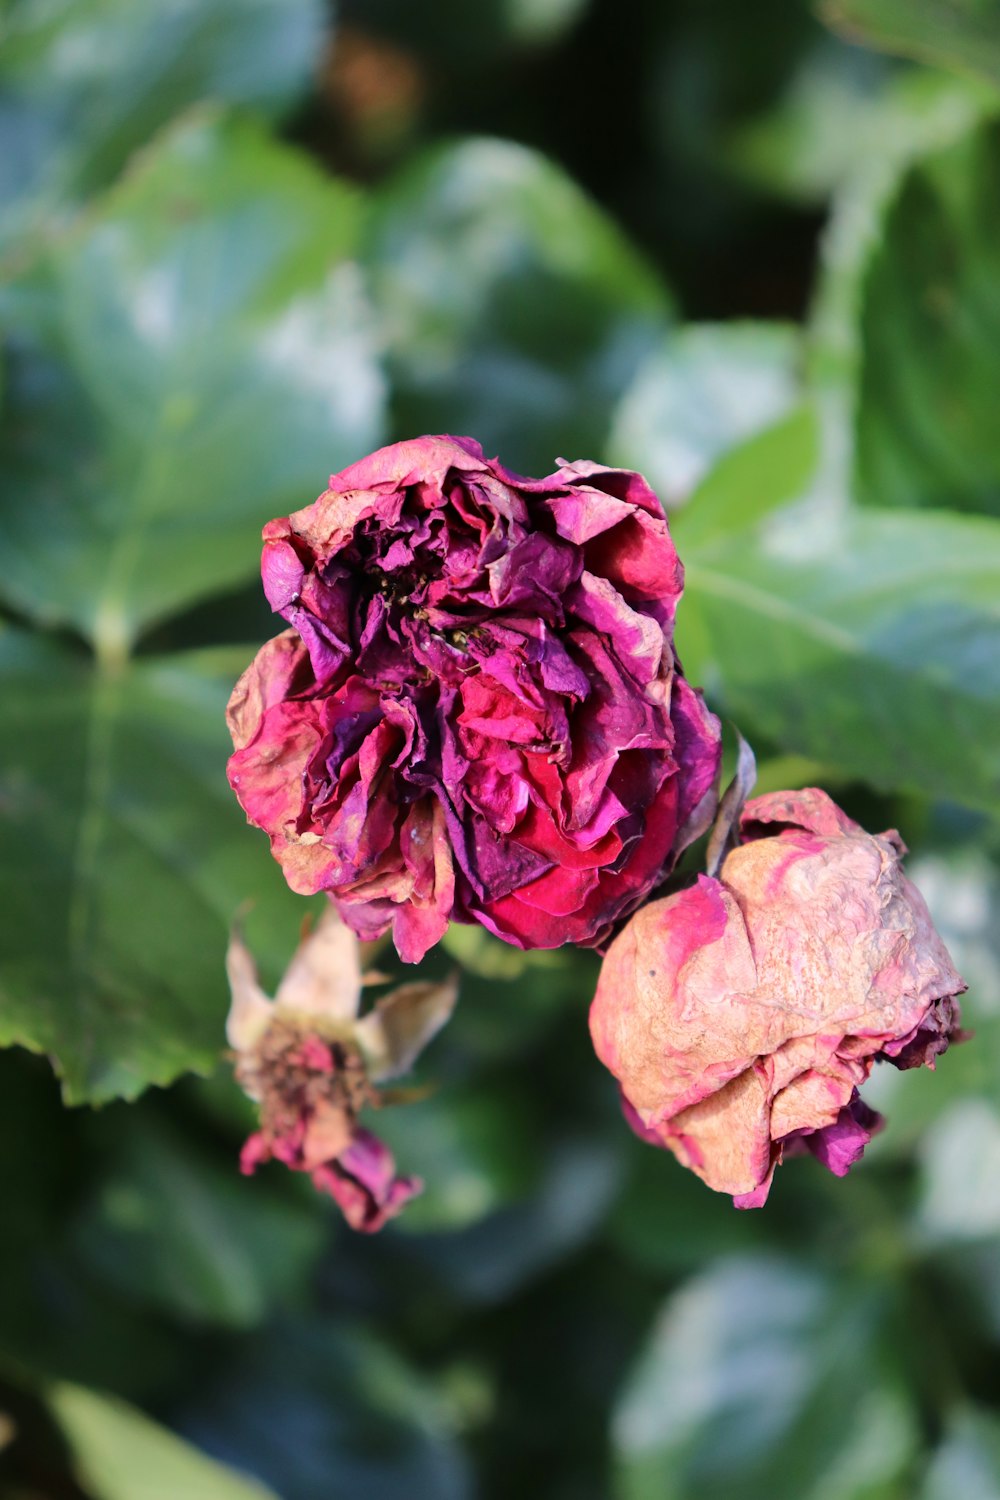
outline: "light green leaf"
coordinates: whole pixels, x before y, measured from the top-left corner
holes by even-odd
[[[1000,1492],[1000,1422],[993,1412],[968,1406],[951,1416],[942,1445],[935,1452],[918,1494],[918,1500],[996,1500]]]
[[[801,495],[815,471],[818,457],[818,432],[816,415],[812,405],[801,405],[776,424],[739,444],[721,457],[671,524],[683,558],[690,549],[699,549],[753,525],[781,505]]]
[[[893,1500],[915,1442],[914,1421],[907,1400],[893,1381],[880,1380],[878,1289],[827,1278],[792,1261],[764,1255],[722,1261],[684,1286],[667,1304],[625,1386],[613,1422],[618,1500],[765,1500],[784,1494],[805,1500]]]
[[[71,1447],[78,1477],[94,1500],[208,1500],[279,1500],[273,1490],[209,1458],[119,1398],[60,1382],[45,1391],[46,1402]]]
[[[0,723],[0,827],[6,856],[0,871],[0,1044],[18,1043],[51,1055],[70,1103],[136,1096],[148,1083],[166,1084],[184,1070],[210,1071],[224,1045],[223,1025],[228,999],[223,963],[228,925],[244,900],[258,901],[249,921],[255,949],[288,957],[305,905],[291,894],[230,794],[223,774],[228,745],[223,716],[230,685],[248,654],[233,651],[137,661],[117,672],[96,672],[88,659],[48,641],[10,631],[0,637],[0,679],[5,710]]]
[[[819,10],[825,21],[851,41],[983,78],[1000,87],[1000,12],[992,0],[822,0]]]
[[[324,13],[320,0],[105,0],[19,0],[5,8],[0,66],[0,202],[6,204],[0,248],[14,248],[19,237],[63,215],[83,196],[111,181],[135,149],[184,108],[206,99],[245,105],[272,112],[285,108],[306,85],[322,44]]]
[[[738,321],[730,324],[691,324],[670,335],[641,366],[616,409],[607,449],[608,461],[644,473],[668,510],[683,505],[721,455],[777,422],[799,401],[800,336],[792,326]]]
[[[862,360],[856,412],[857,459],[855,489],[862,502],[883,506],[948,506],[1000,515],[1000,428],[997,423],[995,394],[1000,378],[1000,123],[972,132],[958,144],[919,163],[906,175],[888,214],[881,242],[871,259],[863,285],[860,334]]]
[[[367,257],[378,307],[384,321],[393,381],[393,416],[399,434],[442,431],[472,434],[511,467],[526,473],[550,473],[558,454],[571,459],[597,456],[604,446],[613,404],[665,324],[668,302],[655,274],[617,229],[552,162],[520,146],[494,139],[474,139],[431,150],[387,184],[378,195]]]
[[[922,1155],[922,1180],[918,1224],[923,1235],[933,1242],[955,1243],[1000,1236],[1000,1113],[985,1099],[967,1099],[955,1105],[927,1136]]]
[[[778,99],[748,121],[738,123],[730,138],[725,159],[753,184],[795,202],[813,206],[825,205],[831,193],[856,171],[860,155],[869,152],[892,122],[893,90],[885,86],[892,70],[889,61],[825,35],[802,58]]]
[[[5,560],[2,588],[8,600],[40,622],[71,622],[111,657],[121,654],[148,623],[250,578],[259,564],[259,527],[274,514],[312,501],[334,471],[379,442],[383,392],[358,271],[348,261],[360,228],[361,206],[355,191],[325,178],[294,152],[273,142],[254,123],[199,116],[165,137],[52,255],[41,292],[34,282],[12,306],[7,400],[0,429],[0,540]]]
[[[679,652],[692,679],[707,682],[723,707],[750,735],[765,734],[781,749],[822,760],[882,788],[912,789],[995,811],[1000,808],[1000,746],[996,734],[996,705],[1000,691],[1000,524],[988,519],[934,514],[855,512],[833,515],[793,507],[756,533],[748,531],[685,553],[687,590],[678,621]]]

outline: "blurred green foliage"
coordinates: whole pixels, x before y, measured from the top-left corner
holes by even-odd
[[[1000,181],[1000,11],[991,0],[832,0],[815,15],[804,0],[701,6],[655,0],[342,1],[335,20],[314,0],[5,0],[0,18],[0,1042],[0,1251],[0,1492],[5,1498],[498,1500],[523,1492],[564,1500],[996,1500],[1000,1495],[1000,618],[997,185]],[[274,1167],[248,1181],[235,1168],[253,1114],[223,1062],[224,935],[240,907],[269,984],[292,952],[303,911],[226,788],[224,704],[234,678],[273,625],[255,582],[260,524],[318,494],[328,474],[376,445],[422,430],[469,431],[523,473],[582,456],[645,469],[666,502],[688,573],[678,638],[686,669],[757,746],[765,787],[823,779],[869,827],[897,824],[916,852],[911,867],[966,978],[972,1038],[927,1075],[879,1070],[867,1092],[891,1123],[845,1183],[803,1160],[784,1166],[765,1212],[744,1215],[627,1131],[585,1031],[597,961],[585,953],[521,954],[472,929],[455,929],[428,968],[462,967],[462,1002],[419,1068],[420,1101],[383,1111],[378,1127],[427,1190],[378,1240],[353,1239],[307,1185]]]

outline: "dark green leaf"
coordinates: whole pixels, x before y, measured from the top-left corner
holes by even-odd
[[[469,433],[511,467],[526,473],[549,473],[558,454],[571,459],[598,456],[602,451],[614,403],[666,321],[666,298],[653,272],[620,233],[555,165],[525,148],[501,140],[475,139],[429,152],[387,185],[379,196],[368,253],[375,295],[386,329],[393,380],[393,415],[398,436],[437,431]]]
[[[811,368],[843,395],[856,387],[861,359],[862,330],[860,313],[864,284],[869,262],[882,243],[885,221],[902,178],[914,162],[959,140],[983,120],[998,113],[997,93],[984,84],[921,70],[909,70],[896,75],[876,106],[879,118],[868,123],[863,147],[854,146],[849,172],[834,199],[831,216],[820,245],[822,269],[814,305],[809,346]]]
[[[839,516],[795,508],[776,518],[760,533],[747,532],[686,553],[687,591],[678,622],[679,649],[690,676],[710,683],[726,709],[751,737],[762,733],[783,749],[819,758],[879,787],[913,789],[994,810],[1000,808],[1000,747],[996,734],[996,705],[1000,688],[1000,524],[991,520],[942,514],[845,513]]]
[[[1000,87],[1000,13],[992,0],[822,0],[820,11],[826,21],[853,42],[858,42],[896,54],[981,77]]]
[[[423,1100],[381,1110],[370,1124],[394,1151],[400,1171],[421,1176],[425,1191],[409,1205],[400,1226],[405,1232],[452,1231],[480,1221],[536,1184],[539,1168],[535,1138],[541,1122],[518,1092],[476,1082],[471,1086],[452,1083]],[[425,1068],[433,1079],[433,1055]]]
[[[404,1496],[430,1500],[465,1500],[473,1493],[465,1464],[452,1438],[450,1412],[433,1385],[373,1338],[353,1334],[341,1323],[315,1316],[309,1322],[280,1324],[239,1349],[238,1355],[201,1389],[187,1393],[188,1414],[182,1428],[201,1446],[231,1463],[252,1468],[278,1486],[283,1500],[398,1500]]]
[[[886,220],[882,241],[871,260],[864,283],[861,317],[862,360],[857,410],[857,493],[868,504],[887,506],[946,506],[1000,515],[1000,429],[996,420],[995,392],[1000,381],[1000,125],[990,125],[914,167],[905,178]]]
[[[209,1071],[218,1060],[228,999],[223,963],[227,927],[242,902],[253,897],[259,903],[250,920],[255,948],[289,955],[305,905],[291,894],[236,805],[223,776],[228,743],[223,718],[228,690],[246,655],[234,652],[142,660],[117,672],[96,672],[88,660],[44,640],[10,631],[0,637],[0,677],[5,708],[0,725],[0,815],[5,853],[0,884],[3,938],[0,965],[0,1044],[19,1043],[51,1055],[70,1102],[135,1096],[149,1083],[166,1084],[184,1070]]]
[[[359,232],[361,206],[355,191],[325,178],[295,153],[270,141],[257,125],[200,116],[169,134],[52,255],[43,291],[10,304],[19,331],[10,340],[7,400],[0,429],[0,540],[5,560],[2,591],[19,609],[44,622],[70,622],[113,657],[122,653],[145,624],[252,576],[259,561],[259,527],[274,514],[312,501],[334,471],[378,442],[383,394],[357,269],[347,262]]]
[[[831,1280],[793,1261],[762,1256],[724,1260],[682,1288],[666,1306],[618,1404],[613,1430],[620,1500],[772,1500],[777,1495],[794,1495],[797,1500],[894,1500],[914,1444],[914,1421],[906,1398],[892,1380],[880,1380],[878,1288]]]
[[[216,1164],[197,1153],[192,1144],[140,1117],[127,1122],[118,1111],[119,1132],[111,1168],[76,1225],[72,1237],[85,1265],[125,1300],[155,1308],[186,1323],[246,1327],[260,1323],[277,1305],[286,1304],[304,1289],[326,1235],[325,1217],[312,1205],[281,1194],[270,1181],[251,1181],[239,1175],[235,1147],[230,1162]]]
[[[619,1185],[624,1138],[594,1136],[556,1139],[539,1161],[537,1177],[529,1192],[513,1195],[506,1205],[451,1233],[426,1234],[412,1240],[412,1261],[422,1266],[420,1275],[429,1277],[452,1296],[473,1303],[501,1303],[520,1288],[577,1250],[596,1234]]]

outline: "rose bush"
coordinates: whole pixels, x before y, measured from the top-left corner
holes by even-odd
[[[655,887],[710,814],[719,755],[719,725],[684,678],[672,652],[672,630],[684,576],[658,501],[640,475],[587,463],[566,464],[541,481],[513,476],[468,438],[428,437],[384,449],[339,474],[315,503],[264,528],[263,578],[268,600],[293,628],[265,645],[232,694],[229,719],[235,747],[228,775],[250,821],[265,829],[290,886],[301,893],[329,892],[347,923],[368,939],[391,927],[400,956],[416,961],[440,938],[449,919],[479,923],[521,948],[598,944]]]
[[[700,876],[694,886],[640,909],[612,944],[603,966],[589,1021],[596,1052],[620,1083],[626,1117],[642,1137],[670,1149],[712,1187],[731,1194],[740,1208],[762,1205],[781,1157],[808,1148],[838,1176],[848,1171],[881,1121],[856,1092],[878,1059],[902,1068],[930,1065],[957,1035],[960,1011],[955,997],[965,989],[918,893],[901,870],[904,846],[895,831],[870,837],[818,789],[765,795],[746,804],[740,823],[741,842],[724,860],[718,880]]]

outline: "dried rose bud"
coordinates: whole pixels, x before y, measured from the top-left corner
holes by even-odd
[[[456,999],[456,984],[415,983],[399,987],[359,1019],[362,978],[358,940],[330,907],[298,948],[272,1002],[260,988],[253,959],[238,934],[233,934],[226,957],[232,998],[226,1033],[235,1054],[235,1074],[243,1090],[260,1106],[260,1128],[248,1139],[241,1154],[241,1170],[248,1175],[272,1157],[293,1170],[309,1173],[315,1186],[335,1199],[352,1228],[370,1233],[378,1229],[423,1187],[418,1178],[396,1176],[394,1159],[386,1146],[357,1122],[361,1109],[382,1103],[376,1084],[408,1070],[423,1047],[449,1018]]]
[[[229,763],[229,779],[250,821],[267,831],[290,886],[300,893],[327,891],[358,935],[372,939],[391,927],[400,956],[415,962],[442,936],[449,919],[478,923],[523,949],[599,943],[653,889],[709,817],[719,758],[719,725],[680,673],[672,649],[674,614],[682,592],[683,573],[658,500],[639,475],[590,463],[565,464],[545,480],[522,479],[490,460],[470,438],[427,437],[386,448],[335,476],[316,503],[264,527],[263,579],[268,600],[293,628],[266,644],[234,690],[228,719],[236,750]]]
[[[597,1055],[620,1081],[626,1117],[643,1138],[668,1147],[714,1189],[733,1194],[737,1207],[756,1207],[765,1202],[775,1169],[785,1155],[808,1149],[838,1176],[846,1173],[882,1121],[856,1093],[878,1059],[905,1068],[933,1064],[959,1032],[958,995],[966,988],[934,928],[922,897],[901,871],[904,845],[895,831],[871,837],[817,789],[766,795],[747,803],[740,821],[740,843],[725,857],[718,880],[701,876],[695,885],[639,910],[612,945],[604,962],[589,1021]]]

